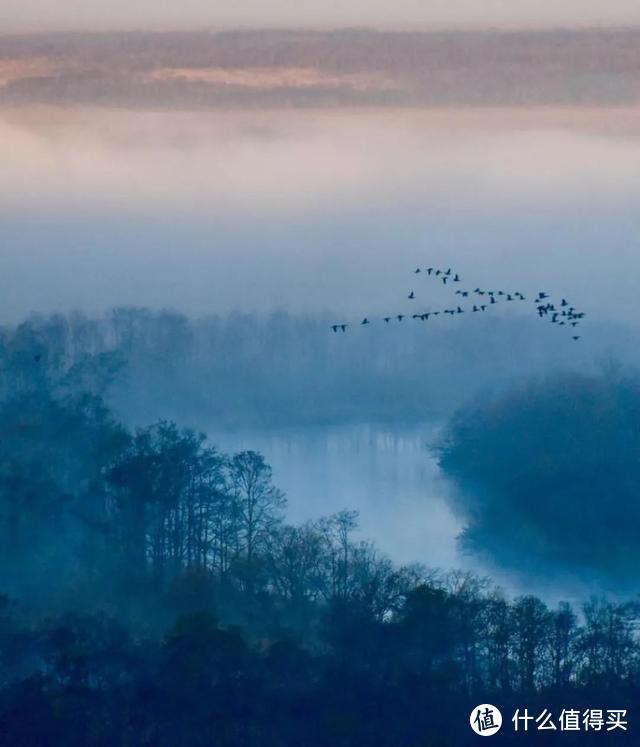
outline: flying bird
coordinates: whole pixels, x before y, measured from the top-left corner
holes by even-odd
[[[539,317],[544,318],[557,326],[564,326],[569,325],[575,330],[581,319],[585,317],[585,312],[578,312],[574,306],[570,306],[566,298],[562,298],[557,310],[548,293],[540,290],[534,298],[535,307]],[[472,292],[478,296],[488,295],[488,303],[478,305],[474,303],[472,308],[466,310],[476,313],[481,311],[485,312],[489,305],[497,304],[497,296],[504,297],[507,301],[526,300],[525,296],[519,291],[508,292],[503,290],[483,290],[477,286]],[[455,282],[460,282],[460,276],[450,268],[444,270],[431,267],[422,269],[417,267],[413,274],[424,272],[440,278],[445,286],[448,280]],[[465,313],[465,309],[458,304],[455,308],[442,309],[434,311],[413,314],[411,318],[415,320],[427,321],[431,315],[453,315]],[[346,332],[347,323],[330,325],[334,333],[339,331]],[[459,289],[455,291],[455,295],[467,299],[472,291]],[[372,323],[366,315],[359,324],[368,325]],[[406,314],[398,314],[394,316],[400,322],[405,318]],[[383,319],[387,325],[394,317],[386,315]],[[416,299],[413,289],[408,295],[409,300]],[[42,354],[34,354],[34,361],[39,362]],[[578,340],[581,336],[573,334],[572,339]]]

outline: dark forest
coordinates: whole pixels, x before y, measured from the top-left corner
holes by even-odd
[[[133,346],[120,330],[120,343],[108,349],[88,324],[76,326],[75,338],[57,333],[70,327],[59,323],[30,323],[4,333],[0,423],[0,745],[266,745],[461,745],[474,743],[467,716],[477,702],[495,703],[504,713],[503,744],[539,737],[512,731],[509,719],[518,708],[532,711],[604,708],[626,709],[633,720],[640,686],[640,642],[637,636],[638,604],[634,596],[550,605],[532,595],[509,596],[483,576],[394,564],[371,543],[357,537],[357,513],[348,510],[297,526],[286,522],[286,500],[262,455],[253,451],[223,454],[205,436],[165,418],[146,426],[125,424],[113,409],[114,391],[143,385],[127,357]],[[462,542],[509,564],[526,539],[532,564],[580,567],[581,535],[593,532],[592,564],[599,573],[633,570],[635,518],[632,508],[638,485],[636,418],[640,396],[636,380],[614,368],[600,374],[542,379],[454,415],[436,447],[444,471],[458,487],[456,506],[468,519]],[[616,545],[609,564],[602,558],[616,520],[607,507],[622,495],[628,544]],[[604,734],[584,729],[580,734],[545,732],[548,744],[597,744]],[[605,495],[594,478],[617,470],[618,495]],[[585,495],[601,496],[595,518],[578,510]],[[164,320],[155,333],[173,341],[185,337]],[[535,501],[542,494],[565,505],[560,513]],[[561,533],[571,515],[579,523],[576,535]],[[519,503],[522,516],[510,512],[526,487],[530,498]],[[606,424],[599,437],[588,431],[594,420]],[[555,519],[545,531],[544,510]],[[626,732],[611,733],[622,745]]]

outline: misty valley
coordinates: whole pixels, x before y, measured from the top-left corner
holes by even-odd
[[[469,736],[458,715],[487,693],[506,710],[566,703],[590,713],[606,690],[617,709],[632,709],[640,656],[635,585],[640,559],[637,548],[640,379],[631,363],[603,359],[590,370],[559,368],[522,379],[519,361],[498,340],[490,362],[503,355],[502,378],[483,365],[488,349],[476,350],[474,328],[455,326],[460,366],[476,357],[477,390],[453,376],[449,338],[431,337],[429,360],[417,378],[411,356],[380,356],[390,343],[387,328],[359,343],[360,367],[324,318],[284,314],[190,319],[173,312],[118,308],[102,317],[42,315],[3,329],[0,347],[0,564],[1,744],[86,744],[122,744],[123,728],[133,744],[186,745],[343,744],[466,744]],[[435,697],[453,725],[445,738],[421,705]],[[527,321],[503,318],[505,337]],[[525,350],[534,361],[534,331]],[[426,365],[431,385],[420,388]],[[588,554],[581,538],[591,537]]]
[[[323,4],[254,0],[231,3],[71,0],[0,0],[0,747],[472,747],[482,734],[510,746],[588,747],[640,745],[640,222],[640,6],[636,0],[446,0],[348,0]]]

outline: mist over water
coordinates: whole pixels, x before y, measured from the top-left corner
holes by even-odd
[[[377,423],[236,431],[207,429],[211,443],[229,453],[250,449],[261,451],[273,469],[274,480],[288,496],[287,519],[296,524],[314,520],[345,509],[358,511],[359,538],[373,541],[379,549],[400,564],[420,563],[430,569],[449,569],[470,570],[489,577],[510,594],[534,594],[551,604],[564,600],[579,601],[604,591],[615,597],[619,590],[594,577],[591,582],[562,566],[545,576],[536,571],[533,558],[528,572],[514,574],[508,568],[460,548],[459,537],[465,526],[464,518],[454,512],[450,495],[451,486],[438,466],[438,458],[433,448],[442,432],[442,423],[424,422],[419,424],[382,425]],[[502,516],[494,529],[499,534],[510,531]],[[521,566],[526,566],[530,548],[523,544]]]
[[[536,22],[576,16],[570,27],[534,31],[530,0],[460,0],[414,3],[437,24],[446,17],[468,28],[399,32],[354,27],[152,33],[177,12],[194,19],[190,0],[166,14],[142,0],[138,12],[85,0],[39,0],[41,29],[58,27],[53,6],[84,6],[77,19],[86,31],[0,35],[0,745],[30,744],[179,746],[462,745],[499,729],[494,706],[471,708],[471,703],[498,703],[503,715],[502,743],[518,744],[521,730],[579,730],[585,746],[600,744],[605,730],[634,728],[640,684],[640,347],[640,28],[579,27],[595,17],[597,0],[561,0]],[[137,32],[86,33],[111,18],[132,21],[139,11],[148,23]],[[345,0],[327,14],[342,23],[364,0]],[[472,30],[477,13],[500,20],[500,29]],[[30,14],[7,9],[0,18],[27,28]],[[621,19],[635,1],[618,0]],[[304,22],[321,22],[320,5]]]
[[[414,289],[421,307],[440,308],[451,299],[451,291],[412,274],[415,266],[451,266],[461,273],[465,287],[506,288],[532,294],[540,290],[564,297],[586,312],[595,329],[586,349],[603,356],[622,326],[631,340],[640,306],[638,175],[640,171],[640,117],[635,110],[548,110],[368,111],[152,113],[75,110],[49,112],[25,109],[0,114],[5,160],[0,178],[3,229],[0,238],[0,288],[3,322],[17,322],[32,312],[81,310],[91,314],[116,306],[172,308],[192,316],[281,309],[357,324],[362,316],[413,311],[406,292]],[[275,482],[288,494],[290,520],[303,521],[345,508],[359,510],[361,533],[398,561],[445,567],[480,567],[479,560],[460,555],[455,540],[463,526],[445,502],[445,485],[427,447],[435,426],[402,413],[382,427],[362,417],[357,424],[276,429],[267,423],[239,431],[222,430],[217,422],[199,424],[223,450],[256,449],[273,465]],[[536,373],[555,368],[558,330],[548,327],[549,353],[537,335]],[[451,371],[451,379],[473,376],[480,350],[465,369],[460,338],[452,333],[450,355],[463,370]],[[358,345],[362,335],[381,333],[352,327],[344,345]],[[575,365],[582,368],[590,354],[576,351]],[[430,337],[426,331],[422,354],[428,360]],[[561,356],[564,368],[571,368],[570,350]],[[601,322],[615,324],[613,335]]]
[[[378,547],[401,563],[421,562],[431,567],[458,567],[465,562],[456,549],[455,539],[461,528],[443,497],[446,487],[433,456],[428,448],[438,430],[435,424],[388,426],[363,424],[330,427],[319,426],[271,431],[251,431],[239,433],[208,431],[212,442],[229,452],[255,448],[263,453],[273,468],[274,479],[288,496],[288,516],[295,524],[345,509],[358,510],[361,536],[374,540]]]

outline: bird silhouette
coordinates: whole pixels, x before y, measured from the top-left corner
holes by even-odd
[[[455,291],[455,295],[467,299],[472,292],[478,296],[488,296],[488,303],[480,304],[473,304],[472,308],[465,309],[459,305],[454,308],[441,309],[433,311],[412,314],[411,318],[415,320],[426,321],[432,316],[437,316],[441,314],[450,316],[462,314],[467,310],[476,313],[486,311],[489,305],[497,304],[497,297],[502,297],[509,301],[520,300],[524,301],[527,297],[519,291],[485,290],[477,287],[472,291],[459,289]],[[558,310],[547,292],[539,291],[534,298],[535,308],[539,317],[549,321],[559,327],[570,325],[574,330],[585,316],[585,312],[581,311],[570,305],[566,298],[561,298]],[[444,270],[431,267],[422,269],[417,267],[413,274],[424,272],[440,278],[445,286],[449,280],[453,282],[460,282],[460,275],[451,268]],[[348,324],[329,325],[335,334],[339,330],[345,332]],[[372,323],[366,315],[359,324],[368,325]],[[405,318],[406,314],[396,314],[395,318],[400,322]],[[408,300],[414,300],[416,296],[413,290],[408,294]],[[392,320],[393,316],[384,316],[383,320],[387,324]],[[36,354],[33,359],[38,363],[41,358],[41,354]],[[580,335],[573,335],[574,340],[580,339]]]

